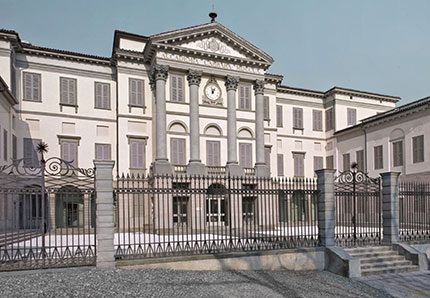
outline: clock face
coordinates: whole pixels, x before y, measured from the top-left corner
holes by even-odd
[[[205,94],[207,98],[213,101],[217,100],[220,96],[221,92],[219,88],[216,84],[208,84],[205,89]]]

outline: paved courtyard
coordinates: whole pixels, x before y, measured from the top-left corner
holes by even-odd
[[[0,297],[134,297],[266,297],[391,297],[382,292],[357,281],[350,280],[327,272],[301,272],[279,271],[275,272],[261,271],[188,272],[159,270],[125,270],[103,271],[87,268],[72,268],[66,269],[13,272],[0,273]]]

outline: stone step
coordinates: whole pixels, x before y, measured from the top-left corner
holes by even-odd
[[[369,264],[374,263],[385,262],[400,261],[405,259],[404,256],[398,255],[392,255],[392,256],[374,257],[364,258],[360,258],[360,263],[363,264]]]
[[[379,257],[379,258],[383,257],[394,256],[398,256],[398,253],[394,251],[380,251],[378,252],[373,252],[355,253],[349,253],[350,255],[351,256],[355,258],[366,258]]]
[[[403,266],[393,266],[393,267],[366,269],[361,271],[361,275],[364,276],[380,274],[394,273],[398,273],[411,272],[419,271],[419,267],[414,265],[407,265]]]
[[[361,264],[361,268],[362,270],[382,268],[386,268],[395,267],[412,265],[412,262],[407,260],[403,260],[389,262],[371,263],[365,264]]]
[[[344,250],[351,254],[354,253],[358,253],[373,252],[386,251],[390,251],[393,249],[389,246],[376,246],[372,247],[361,247],[347,248]]]

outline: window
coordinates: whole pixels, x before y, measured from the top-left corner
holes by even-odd
[[[304,154],[302,153],[293,153],[294,165],[294,176],[297,177],[304,177]]]
[[[77,155],[77,150],[78,142],[74,140],[62,140],[60,141],[61,147],[61,157],[64,161],[69,162],[72,166],[77,167],[78,162],[76,161],[78,160]]]
[[[270,101],[268,96],[264,96],[264,120],[270,120]]]
[[[35,101],[40,102],[41,100],[41,74],[23,72],[25,73],[23,74],[24,80],[24,95],[23,99],[26,100],[31,101]]]
[[[382,145],[378,146],[375,146],[374,149],[374,166],[375,170],[384,168],[383,167],[383,146]]]
[[[171,163],[174,165],[185,165],[186,163],[185,150],[185,139],[175,138],[171,138]]]
[[[176,75],[172,74],[170,77],[171,86],[170,84],[171,92],[171,101],[180,102],[184,102],[184,77],[180,75]]]
[[[357,167],[358,171],[363,171],[365,170],[364,163],[364,150],[361,150],[356,152],[356,157]]]
[[[330,108],[330,109],[326,111],[326,131],[330,131],[330,130],[334,129],[333,108]]]
[[[356,109],[348,108],[347,109],[347,124],[350,125],[355,125],[356,123]]]
[[[313,131],[322,131],[322,111],[318,110],[313,110]]]
[[[188,205],[189,197],[175,196],[173,198],[172,212],[173,210],[173,223],[176,225],[182,225],[186,226],[187,224],[188,212]]]
[[[145,167],[145,146],[146,142],[143,140],[129,140],[130,152],[130,168],[133,169],[144,169]]]
[[[424,135],[419,135],[421,136],[414,137],[412,138],[413,152],[413,163],[425,162],[424,161]]]
[[[293,108],[293,128],[298,129],[303,129],[303,109],[301,108]]]
[[[3,137],[4,141],[3,139],[4,153],[4,160],[7,161],[8,155],[8,133],[6,129],[4,129]]]
[[[348,152],[347,154],[343,154],[343,171],[347,171],[350,170],[350,164],[351,166],[350,159],[350,155]]]
[[[277,105],[276,107],[277,123],[277,127],[283,127],[283,107],[281,105]]]
[[[284,159],[283,154],[277,154],[277,162],[278,176],[284,176]]]
[[[95,144],[95,159],[98,160],[110,160],[111,158],[111,145],[109,144]]]
[[[393,166],[395,167],[404,165],[403,164],[403,141],[397,141],[392,143],[393,149]]]
[[[220,142],[218,141],[207,141],[206,144],[206,154],[207,158],[206,162],[207,166],[220,166]]]
[[[77,89],[76,79],[68,78],[60,78],[60,104],[65,105],[76,106],[77,104],[77,98],[76,93],[77,93],[76,89]]]
[[[255,200],[256,202],[256,197],[243,197],[242,200],[242,215],[243,223],[246,224],[250,224],[254,223],[254,219],[256,215],[256,207]]]
[[[321,156],[314,156],[314,171],[316,171],[324,168],[323,163],[323,157]]]
[[[129,105],[135,107],[144,107],[144,81],[140,79],[136,79],[130,78],[129,81]]]
[[[239,109],[246,110],[251,110],[251,95],[250,86],[246,86],[240,85],[239,88]]]
[[[248,143],[239,143],[239,155],[240,165],[245,168],[251,168],[252,166],[252,144]]]
[[[12,135],[12,157],[15,161],[17,158],[17,137],[14,135]]]
[[[16,116],[14,115],[12,115],[12,129],[15,130],[16,130]]]
[[[24,138],[23,141],[23,151],[24,163],[24,167],[31,167],[35,168],[40,166],[39,161],[39,157],[36,149],[38,144],[42,141],[40,139],[36,139]]]
[[[104,109],[110,109],[110,84],[107,83],[95,82],[95,108]]]
[[[334,169],[334,157],[332,156],[327,156],[326,159],[326,168],[329,169]]]
[[[266,166],[270,167],[269,168],[269,172],[270,171],[271,163],[271,149],[270,147],[266,147],[264,148],[265,158],[265,162]]]

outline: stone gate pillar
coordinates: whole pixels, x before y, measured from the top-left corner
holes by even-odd
[[[334,179],[335,170],[331,169],[322,169],[315,171],[318,178],[317,184],[318,190],[318,233],[321,246],[335,246],[335,202]]]
[[[383,238],[382,243],[388,245],[399,241],[399,202],[398,198],[399,188],[399,172],[388,172],[386,173],[381,173],[382,183],[382,203],[383,225]]]

